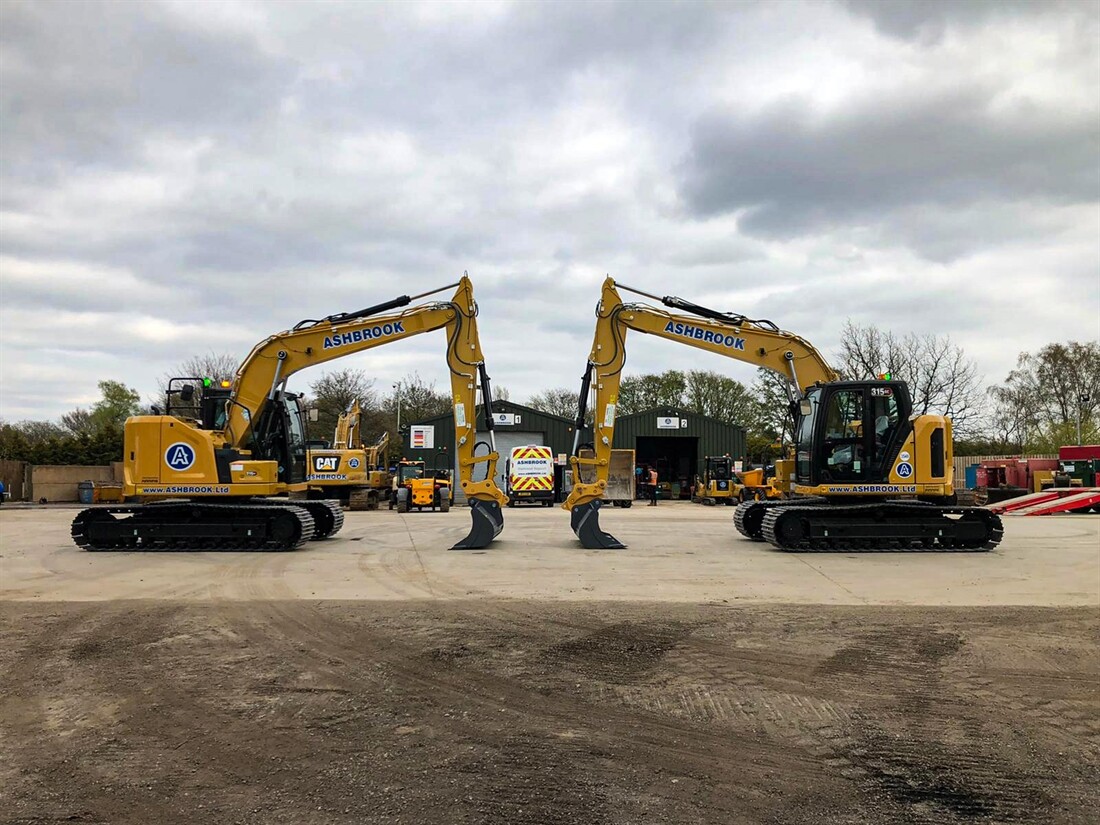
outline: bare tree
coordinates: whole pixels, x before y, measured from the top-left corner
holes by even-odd
[[[532,407],[543,412],[575,420],[578,410],[579,400],[577,391],[562,387],[546,390],[531,397],[528,404]]]
[[[379,396],[373,386],[374,382],[363,370],[347,369],[326,373],[310,385],[312,396],[308,404],[318,410],[318,420],[310,426],[313,437],[330,438],[335,429],[339,416],[348,410],[353,402],[358,401],[362,410],[368,413],[379,408]]]
[[[873,326],[858,326],[848,319],[844,328],[840,359],[842,372],[850,379],[871,379],[885,372],[909,385],[915,414],[936,413],[951,416],[956,431],[964,434],[978,428],[985,410],[984,406],[985,396],[976,366],[948,336],[939,337],[932,334],[909,334],[901,337]]]
[[[216,385],[225,380],[233,380],[240,363],[238,358],[227,353],[217,353],[212,351],[205,354],[191,356],[178,364],[171,372],[161,376],[158,380],[158,396],[150,401],[150,406],[163,407],[170,379],[183,377],[203,379],[208,378]],[[185,414],[198,415],[203,386],[201,380],[196,387],[195,400],[189,405],[184,406],[175,398],[172,403],[172,408]]]

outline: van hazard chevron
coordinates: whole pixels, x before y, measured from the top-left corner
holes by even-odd
[[[514,449],[511,456],[513,460],[528,458],[552,459],[552,453],[550,447],[544,446],[527,446],[523,447],[518,447]]]
[[[513,448],[508,461],[508,486],[509,492],[527,500],[552,501],[554,486],[554,473],[553,454],[550,447],[541,445],[528,445]]]
[[[553,482],[552,478],[542,477],[513,477],[511,488],[518,491],[541,490],[553,491]]]

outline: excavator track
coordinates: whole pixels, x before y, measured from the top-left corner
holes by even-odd
[[[306,509],[313,518],[315,527],[314,534],[311,540],[318,540],[328,538],[339,532],[344,523],[344,513],[339,501],[326,499],[320,500],[295,501],[290,505]]]
[[[830,504],[822,501],[806,503],[795,500],[782,502],[766,511],[762,523],[762,537],[776,548],[787,551],[810,552],[982,552],[994,549],[1003,537],[1003,524],[998,516],[984,509],[965,507],[946,507],[914,501],[889,501],[867,504]]]
[[[785,502],[778,500],[770,500],[758,501],[750,500],[738,504],[734,516],[734,524],[739,533],[755,541],[763,541],[762,526],[764,516],[769,509]]]
[[[315,536],[315,520],[307,509],[295,503],[270,502],[243,504],[214,503],[183,501],[164,501],[149,504],[96,507],[81,511],[72,522],[71,533],[75,544],[89,551],[239,551],[272,552],[296,550]]]
[[[765,515],[774,507],[790,504],[791,500],[783,499],[750,500],[739,503],[734,515],[734,524],[739,533],[755,541],[765,541],[762,530]],[[815,496],[806,496],[797,500],[800,505],[813,505],[827,503],[823,497]]]

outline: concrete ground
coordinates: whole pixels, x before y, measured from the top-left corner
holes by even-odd
[[[75,508],[4,508],[0,513],[0,597],[5,600],[82,601],[125,599],[194,600],[320,599],[333,600],[512,599],[736,604],[752,602],[851,605],[981,605],[1100,606],[1100,516],[1005,517],[1005,537],[996,551],[984,553],[787,554],[738,536],[732,524],[733,509],[664,501],[658,508],[602,509],[601,525],[629,546],[619,551],[583,551],[569,528],[568,514],[560,509],[518,508],[505,510],[505,531],[484,551],[450,552],[446,549],[470,527],[468,509],[402,515],[389,511],[349,513],[341,534],[290,553],[88,553],[73,546],[68,529]]]
[[[1007,518],[1004,541],[994,553],[785,554],[736,535],[731,509],[665,502],[655,509],[604,510],[602,524],[630,546],[620,551],[582,551],[561,509],[508,509],[503,536],[484,552],[449,552],[469,527],[469,513],[350,513],[341,534],[290,553],[88,553],[72,545],[68,529],[76,507],[0,508],[0,820],[23,825],[63,822],[202,825],[650,825],[967,825],[974,822],[1091,824],[1100,805],[1100,516]]]

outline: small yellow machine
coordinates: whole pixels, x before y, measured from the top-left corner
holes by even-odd
[[[419,511],[426,507],[443,512],[449,511],[454,495],[449,470],[426,470],[424,461],[401,460],[398,464],[393,478],[394,490],[389,506],[391,510],[396,506],[398,512],[407,513],[414,507]]]
[[[287,379],[300,370],[435,330],[445,330],[461,484],[471,507],[472,531],[451,549],[484,548],[500,533],[504,522],[501,507],[508,499],[494,484],[498,455],[492,442],[491,391],[478,336],[476,304],[470,279],[464,275],[459,282],[415,296],[403,296],[361,310],[305,320],[256,344],[227,387],[205,386],[198,419],[172,414],[173,398],[189,404],[196,394],[191,379],[172,379],[168,389],[168,404],[163,415],[137,416],[126,421],[124,441],[124,494],[150,503],[95,508],[79,512],[70,529],[75,543],[89,550],[142,549],[291,550],[310,540],[334,534],[344,522],[338,502],[266,498],[309,491],[305,419],[299,396],[286,391]],[[479,387],[489,420],[489,450],[476,456],[475,407]],[[383,314],[453,287],[457,288],[452,299],[419,304],[398,313]],[[473,480],[474,467],[487,464],[485,480]]]
[[[732,505],[738,502],[738,486],[737,477],[733,470],[733,462],[729,456],[707,456],[704,460],[704,473],[702,477],[697,476],[693,490],[692,501],[710,506],[718,504]]]
[[[737,497],[739,502],[773,500],[787,498],[786,494],[779,485],[779,481],[777,476],[766,477],[765,469],[760,468],[744,471],[738,474]]]
[[[576,484],[562,508],[571,511],[571,526],[585,548],[616,548],[624,545],[599,527],[598,511],[606,484],[628,330],[637,331],[775,371],[787,378],[796,436],[794,461],[777,462],[777,488],[791,498],[744,502],[736,508],[735,523],[739,532],[786,550],[986,550],[998,545],[1003,531],[1000,519],[990,511],[958,505],[954,494],[952,432],[951,420],[941,415],[914,415],[907,384],[893,380],[843,381],[808,341],[769,322],[707,308],[673,296],[660,297],[605,279],[598,308],[595,335],[582,382],[572,462],[575,478],[583,465],[595,468],[595,481]],[[579,434],[584,427],[589,393],[594,390],[593,458],[579,456]],[[645,303],[623,303],[618,287],[661,303],[678,315]]]

